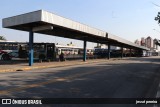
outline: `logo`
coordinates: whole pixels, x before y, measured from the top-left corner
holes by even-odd
[[[2,104],[11,104],[11,99],[2,99]]]

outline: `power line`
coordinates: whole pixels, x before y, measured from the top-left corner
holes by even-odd
[[[160,7],[160,5],[157,4],[153,2],[151,2],[152,4],[158,7]]]

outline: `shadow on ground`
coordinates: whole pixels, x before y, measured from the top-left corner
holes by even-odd
[[[7,94],[1,94],[0,96],[4,98],[9,98],[7,97],[16,98],[153,98],[155,97],[160,79],[159,64],[160,60],[153,58],[134,58],[133,61],[139,61],[139,63],[131,63],[133,62],[125,63],[116,63],[116,62],[112,64],[108,63],[95,64],[92,66],[85,66],[65,68],[61,69],[51,68],[50,67],[48,71],[44,69],[41,71],[38,70],[34,72],[18,72],[12,73],[8,75],[8,80],[5,78],[0,78],[0,90],[4,90],[13,89]],[[29,84],[43,84],[36,87],[30,88],[25,88],[18,91],[14,90],[14,88],[21,87],[25,87]],[[117,105],[83,105],[83,107],[91,107],[89,106],[96,107],[117,107]],[[62,105],[60,107],[78,107],[82,105]],[[136,105],[127,105],[127,107],[133,107]],[[124,105],[118,105],[118,107],[124,107]],[[62,79],[59,81],[53,81],[57,79]],[[53,107],[59,107],[60,105],[55,105]],[[44,107],[51,107],[49,104]],[[41,83],[46,82],[46,85]],[[128,60],[123,59],[128,62]],[[144,107],[148,107],[148,105]]]

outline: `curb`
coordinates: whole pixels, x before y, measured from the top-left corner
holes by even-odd
[[[107,60],[109,59],[104,59],[102,60],[95,61],[81,62],[76,61],[78,62],[72,62],[68,64],[65,63],[64,65],[63,63],[60,65],[54,65],[40,66],[35,66],[37,65],[30,67],[26,67],[22,68],[24,67],[20,68],[8,69],[0,70],[0,73],[10,72],[23,71],[34,70],[48,68],[64,67],[69,66],[73,66],[77,64],[80,65],[89,64],[101,62],[105,62],[108,61],[106,62],[118,60],[124,60],[122,59],[113,59]]]

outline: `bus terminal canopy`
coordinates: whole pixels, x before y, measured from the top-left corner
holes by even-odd
[[[88,26],[71,20],[54,14],[43,10],[40,10],[36,11],[24,14],[11,17],[7,18],[4,18],[2,22],[2,26],[5,28],[7,28],[25,31],[32,31],[32,32],[44,34],[57,36],[74,39],[83,40],[98,43],[108,44],[116,46],[122,46],[127,48],[131,48],[143,50],[149,50],[148,48],[137,45],[131,42],[121,38],[113,35],[101,30],[91,27]]]

